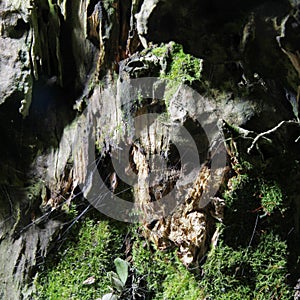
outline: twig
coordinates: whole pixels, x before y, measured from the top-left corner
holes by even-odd
[[[294,120],[290,120],[286,121],[282,121],[277,125],[273,128],[264,132],[261,133],[256,136],[253,141],[251,145],[247,150],[247,153],[250,154],[252,150],[260,138],[264,137],[264,136],[272,133],[279,129],[282,125],[287,124],[297,124],[299,125],[300,123]]]

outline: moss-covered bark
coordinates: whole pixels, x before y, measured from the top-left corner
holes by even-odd
[[[95,143],[100,159],[99,173],[105,180],[113,175],[111,157],[113,150],[121,148],[128,142],[123,136],[133,134],[132,124],[135,117],[149,112],[164,115],[166,125],[176,122],[187,128],[198,146],[207,143],[207,138],[198,130],[196,118],[205,116],[206,124],[210,124],[209,116],[217,111],[225,141],[228,160],[226,174],[217,194],[208,206],[199,208],[199,191],[209,175],[210,165],[194,178],[191,194],[174,213],[162,219],[144,220],[144,236],[160,249],[177,248],[180,260],[193,264],[197,270],[204,269],[196,276],[183,273],[183,281],[191,280],[191,287],[196,287],[195,278],[202,280],[197,297],[209,295],[215,299],[225,297],[266,299],[272,297],[289,300],[292,288],[299,278],[299,221],[300,217],[299,192],[299,73],[299,5],[291,1],[179,1],[126,0],[76,1],[33,0],[1,2],[0,79],[0,126],[2,136],[0,182],[0,225],[1,276],[0,295],[3,299],[27,299],[34,288],[32,279],[38,271],[37,267],[69,224],[71,202],[83,211],[76,201],[80,183],[84,182],[86,168],[90,165],[86,140],[89,133],[95,136]],[[140,180],[131,187],[120,180],[116,189],[107,181],[110,189],[122,194],[126,200],[141,202],[145,206],[163,197],[176,186],[180,173],[178,154],[172,143],[165,143],[169,137],[166,129],[158,134],[144,134],[138,142],[133,142],[128,165]],[[165,99],[151,99],[139,94],[128,102],[115,96],[117,92],[126,93],[123,81],[146,76],[153,76],[172,80],[169,93],[184,83],[198,93],[194,98],[164,95]],[[166,153],[168,170],[150,175],[155,166],[148,158],[158,153]],[[175,297],[167,287],[172,277],[168,272],[152,279],[163,278],[164,284],[156,290],[156,297]],[[132,267],[143,277],[139,262],[132,261]],[[144,177],[153,176],[157,183],[150,187]],[[137,260],[141,258],[139,245],[134,251]],[[151,290],[151,282],[143,282],[142,286]],[[214,269],[223,258],[229,261]],[[155,298],[155,291],[147,295]]]

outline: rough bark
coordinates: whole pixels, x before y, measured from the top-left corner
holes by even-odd
[[[164,1],[160,0],[110,1],[4,1],[0,3],[1,18],[0,107],[1,148],[0,193],[1,208],[0,213],[0,277],[0,297],[4,299],[29,299],[34,288],[33,281],[37,268],[64,227],[64,216],[58,217],[58,212],[63,212],[63,203],[69,203],[79,185],[87,179],[86,170],[90,162],[87,140],[91,134],[100,148],[100,154],[118,153],[118,148],[127,143],[122,133],[132,134],[130,125],[136,116],[146,113],[170,113],[169,122],[185,125],[192,133],[197,125],[195,120],[201,117],[209,127],[209,115],[218,111],[218,120],[225,122],[215,132],[223,131],[230,141],[238,133],[238,142],[233,147],[227,147],[229,158],[245,157],[266,174],[276,174],[290,199],[292,208],[286,228],[296,228],[290,237],[290,244],[298,239],[300,210],[298,194],[299,170],[295,165],[299,160],[299,121],[298,116],[299,82],[299,34],[300,18],[297,4],[286,1],[243,1]],[[177,209],[165,218],[144,218],[146,236],[163,249],[171,244],[177,245],[182,259],[186,264],[197,261],[206,252],[214,234],[216,220],[223,219],[223,199],[214,197],[209,205],[200,205],[199,200],[211,171],[207,163],[200,173],[194,174],[191,192],[184,198],[178,189],[176,195],[179,204]],[[172,41],[182,44],[184,51],[202,59],[202,81],[205,85],[192,86],[200,93],[190,96],[174,95],[167,108],[165,101],[149,101],[144,99],[139,103],[126,101],[127,94],[122,81],[139,77],[158,76],[169,62],[167,53],[159,60],[151,51],[153,44]],[[148,159],[154,155],[173,151],[166,128],[157,133],[153,125],[143,132],[139,143],[132,142],[131,159],[126,167],[133,169],[139,180],[133,185],[133,193],[129,195],[148,213],[147,206],[175,187],[181,172],[174,167],[164,174],[153,173],[153,185],[147,181],[156,163]],[[208,143],[202,134],[192,136],[197,143]],[[101,174],[104,179],[112,170],[103,169]],[[85,196],[90,198],[94,190],[86,189]],[[265,143],[265,134],[273,143]],[[110,157],[101,163],[110,164]],[[232,124],[238,132],[232,133]],[[119,93],[125,97],[115,97]]]

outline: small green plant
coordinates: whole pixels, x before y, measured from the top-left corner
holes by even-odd
[[[118,296],[121,296],[122,292],[124,291],[126,282],[128,278],[128,262],[120,258],[115,258],[114,263],[116,268],[116,272],[112,271],[111,271],[107,274],[110,280],[111,284],[111,288],[112,292],[105,294],[102,298],[102,300],[110,299],[113,300],[118,299]]]

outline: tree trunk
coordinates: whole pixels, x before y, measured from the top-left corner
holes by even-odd
[[[124,221],[142,222],[146,230],[146,237],[162,249],[173,243],[178,247],[180,259],[187,265],[197,262],[206,254],[216,234],[216,222],[221,221],[230,225],[233,221],[223,213],[226,206],[222,194],[230,189],[231,179],[246,171],[245,163],[251,164],[250,178],[261,178],[263,182],[276,182],[286,196],[283,205],[287,209],[284,214],[273,213],[263,206],[260,217],[270,214],[269,222],[274,228],[277,222],[289,245],[291,281],[296,283],[299,269],[295,263],[298,254],[300,208],[298,183],[300,179],[299,158],[300,131],[298,114],[300,61],[299,51],[299,7],[291,1],[272,2],[264,1],[178,1],[145,0],[55,1],[50,0],[20,1],[1,2],[0,126],[2,130],[0,182],[0,253],[0,299],[29,299],[34,289],[34,277],[39,266],[60,237],[67,214],[65,208],[75,199],[79,189],[88,201],[107,216]],[[119,201],[113,193],[128,187],[133,189],[124,196],[134,201]],[[100,157],[100,174],[91,171],[91,166]],[[140,213],[135,218],[132,214],[136,208]],[[99,196],[105,205],[99,205]],[[183,159],[183,152],[189,159]]]

